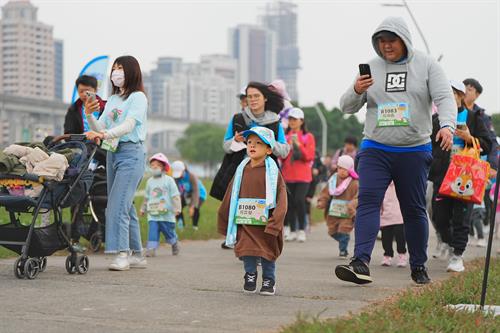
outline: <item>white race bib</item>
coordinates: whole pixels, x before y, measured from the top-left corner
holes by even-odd
[[[386,103],[378,105],[377,116],[377,127],[390,127],[409,126],[409,108],[408,103],[400,102],[398,103]]]
[[[328,215],[331,216],[339,218],[349,218],[351,217],[349,213],[348,212],[348,207],[349,201],[343,200],[332,199],[330,204],[329,211]]]
[[[266,200],[264,199],[240,198],[238,201],[238,205],[235,220],[235,224],[258,225],[266,225],[268,220],[268,210],[266,206]]]
[[[148,214],[155,216],[158,215],[163,215],[167,213],[168,211],[166,207],[165,201],[161,200],[163,201],[155,202],[148,202],[147,205],[147,210]]]
[[[112,152],[116,152],[119,142],[119,138],[115,138],[113,139],[106,139],[102,141],[101,146],[102,149]]]

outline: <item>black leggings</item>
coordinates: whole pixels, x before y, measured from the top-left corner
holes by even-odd
[[[406,254],[406,245],[404,233],[404,224],[398,224],[396,225],[392,225],[386,226],[381,228],[382,238],[382,243],[384,251],[384,256],[394,257],[393,245],[392,247],[394,237],[396,239],[397,249],[398,254]]]
[[[433,212],[437,228],[443,242],[451,246],[454,250],[454,255],[462,255],[465,250],[467,245],[470,226],[470,220],[472,212],[473,204],[463,202],[449,198],[445,198],[437,197],[433,202]]]
[[[199,205],[198,207],[194,209],[194,213],[192,219],[192,223],[193,227],[197,227],[199,222],[200,215],[200,211],[201,207],[204,202],[205,201],[200,199],[199,201]],[[181,218],[184,224],[185,225],[186,225],[186,221],[184,218],[184,212],[183,214],[184,207],[188,206],[187,205],[185,200],[183,199],[181,200],[182,204],[182,209],[180,215],[177,216],[177,220],[178,222]]]
[[[305,230],[306,200],[306,195],[309,189],[309,183],[287,183],[288,193],[288,208],[285,220],[285,225],[290,226],[291,231],[293,232],[297,230],[297,226],[296,222],[298,219],[299,225],[299,230]]]

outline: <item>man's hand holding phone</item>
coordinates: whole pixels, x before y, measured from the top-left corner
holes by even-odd
[[[360,95],[367,91],[370,86],[373,85],[374,81],[371,75],[370,65],[366,64],[360,64],[359,67],[359,71],[360,75],[356,81],[355,86],[354,84],[354,89],[357,94]]]
[[[88,91],[86,92],[87,98],[84,106],[86,115],[90,115],[100,109],[99,101],[98,101],[95,93]]]

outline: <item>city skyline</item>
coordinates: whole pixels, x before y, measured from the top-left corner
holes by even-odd
[[[145,73],[152,69],[157,58],[164,56],[182,57],[185,62],[197,61],[201,54],[224,54],[227,50],[227,28],[243,23],[255,24],[262,14],[261,10],[269,1],[245,1],[237,4],[227,1],[187,1],[182,3],[169,1],[117,1],[111,0],[103,2],[96,1],[78,2],[53,0],[49,1],[33,0],[33,4],[39,8],[39,20],[54,26],[54,35],[65,41],[65,99],[67,101],[71,85],[83,64],[95,55],[108,54],[113,57],[128,53],[138,56]],[[294,1],[298,7],[298,43],[301,49],[301,68],[298,80],[298,89],[302,106],[324,101],[328,108],[337,106],[341,95],[352,81],[357,71],[357,64],[367,61],[375,55],[370,42],[371,33],[385,16],[402,16],[409,25],[416,48],[425,50],[422,42],[404,9],[381,7],[379,2],[359,1],[354,2],[340,1]],[[463,1],[442,1],[431,4],[427,1],[409,1],[410,5],[428,41],[434,56],[445,55],[441,63],[450,78],[457,79],[472,77],[478,78],[486,89],[477,102],[491,112],[500,111],[499,82],[499,50],[498,1],[467,2]],[[70,15],[60,15],[72,12],[92,13],[86,20],[76,24]],[[464,45],[470,43],[470,55],[464,51]],[[133,25],[118,23],[134,21],[141,24]],[[118,25],[122,34],[113,33]],[[464,27],[460,22],[475,22]],[[0,6],[8,1],[0,0]],[[463,42],[457,42],[457,38],[463,38]]]

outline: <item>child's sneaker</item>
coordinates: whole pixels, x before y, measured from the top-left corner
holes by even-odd
[[[256,284],[257,277],[257,273],[250,273],[246,272],[244,276],[244,293],[255,293],[257,289],[257,282]]]
[[[262,286],[260,290],[260,295],[268,296],[272,296],[275,295],[276,289],[275,281],[273,279],[267,278],[263,278],[263,281]]]
[[[285,241],[295,241],[297,238],[297,233],[295,232],[289,232],[291,233],[287,236],[289,237],[285,237]]]
[[[193,230],[196,231],[200,230],[199,229],[199,227],[197,226],[193,226]]]
[[[349,254],[348,253],[345,249],[344,251],[340,251],[339,256],[340,259],[347,259]]]
[[[358,284],[366,284],[372,282],[368,265],[362,261],[356,258],[352,258],[354,259],[347,265],[340,265],[336,266],[335,271],[336,276],[341,280],[351,282]]]
[[[172,245],[172,255],[174,255],[174,256],[179,254],[180,249],[179,248],[178,242],[176,242],[176,243]]]
[[[143,256],[141,252],[137,253],[132,254],[134,255],[129,256],[129,263],[131,268],[146,268],[147,266],[147,261],[145,257]]]
[[[306,241],[306,234],[304,230],[299,230],[297,238],[297,241],[302,243]]]
[[[392,259],[392,257],[386,256],[384,256],[382,261],[381,264],[383,266],[388,267],[392,265],[391,263]]]
[[[156,257],[157,253],[156,254],[156,249],[152,248],[148,249],[146,249],[145,254],[146,257]]]
[[[110,269],[108,270],[118,271],[122,271],[129,270],[130,266],[128,256],[129,255],[125,252],[120,252],[113,260],[110,264],[108,268]]]
[[[398,258],[397,267],[406,267],[408,263],[408,259],[406,254],[398,254]]]

